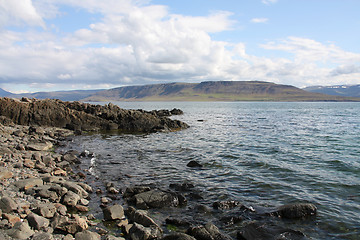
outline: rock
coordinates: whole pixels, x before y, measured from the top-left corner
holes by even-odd
[[[191,161],[187,164],[187,167],[199,167],[199,168],[204,166],[196,161],[193,160]]]
[[[88,212],[89,210],[89,208],[85,206],[80,205],[76,205],[75,208],[80,212]]]
[[[65,205],[72,206],[76,206],[78,202],[81,198],[79,195],[71,191],[68,191],[65,195],[63,201],[62,201]]]
[[[31,227],[36,230],[44,229],[49,226],[49,220],[45,218],[34,213],[30,213],[27,217],[28,222]]]
[[[43,180],[40,178],[27,178],[29,179],[20,180],[16,182],[15,181],[15,186],[21,190],[26,190],[33,187],[38,186],[42,186],[43,184]]]
[[[317,211],[317,209],[315,205],[310,203],[297,203],[295,204],[291,204],[280,206],[277,211],[271,213],[271,215],[272,215],[284,218],[292,219],[303,218],[316,215]]]
[[[87,191],[86,191],[78,184],[74,182],[66,181],[62,183],[61,184],[61,185],[71,191],[84,198],[85,196],[85,199],[88,195]]]
[[[141,210],[137,210],[134,208],[130,206],[127,210],[126,213],[126,215],[130,221],[138,223],[144,226],[145,227],[155,226],[159,228],[160,232],[161,230],[161,229],[155,221],[148,216],[147,216],[146,212]]]
[[[214,202],[213,204],[213,208],[216,209],[222,210],[235,208],[236,207],[240,205],[241,206],[240,202],[236,201],[217,201],[219,202]]]
[[[304,240],[306,239],[305,235],[301,232],[290,229],[286,229],[278,226],[267,224],[269,223],[263,223],[253,222],[248,224],[247,224],[242,231],[237,233],[237,239],[242,240],[280,240],[284,239],[289,240]]]
[[[140,224],[134,223],[129,231],[129,234],[132,240],[140,240],[157,239],[161,237],[161,233],[157,227],[153,226],[147,228],[143,226]]]
[[[220,232],[218,228],[213,224],[212,223],[208,223],[204,226],[190,227],[187,231],[186,233],[194,237],[198,240],[229,240],[233,239],[231,237]]]
[[[215,225],[211,223],[207,223],[205,226],[205,228],[210,234],[213,238],[215,240],[232,240],[232,238],[231,237],[220,232],[220,231]]]
[[[54,217],[56,210],[56,208],[54,204],[50,203],[43,203],[39,205],[38,206],[34,212],[46,218],[50,218]]]
[[[133,197],[133,196],[141,193],[146,192],[151,190],[151,188],[147,186],[133,186],[135,187],[130,187],[126,188],[126,189],[123,195],[125,197],[123,198],[128,198]]]
[[[98,233],[89,231],[88,230],[84,230],[86,231],[79,232],[75,234],[75,240],[100,240],[101,238],[101,237]]]
[[[50,142],[47,142],[43,143],[32,143],[27,145],[27,149],[33,151],[45,151],[50,150],[53,146],[54,145]]]
[[[13,173],[12,172],[7,170],[6,168],[0,167],[0,180],[3,180],[8,179],[13,177]]]
[[[54,238],[52,234],[43,232],[39,232],[35,233],[32,237],[32,240],[53,240]]]
[[[17,222],[12,229],[8,230],[7,233],[10,236],[14,238],[21,239],[29,239],[35,233],[29,226],[26,222]]]
[[[184,233],[173,233],[171,234],[166,236],[161,239],[162,240],[196,240],[195,238],[191,236]]]
[[[86,219],[82,218],[77,215],[74,215],[74,219],[69,220],[60,224],[57,224],[56,228],[71,234],[75,234],[78,232],[80,232],[87,229],[88,227],[88,223],[87,225]]]
[[[1,215],[3,216],[2,217],[3,219],[7,219],[10,224],[13,225],[17,222],[21,221],[21,220],[17,215],[7,214],[9,213],[5,213]]]
[[[107,220],[112,220],[123,219],[124,217],[124,211],[122,206],[117,204],[108,207],[103,209],[104,219]]]
[[[186,198],[181,195],[166,192],[158,190],[152,190],[146,192],[140,193],[134,196],[133,196],[132,200],[136,205],[136,207],[142,209],[155,208],[159,208],[173,206],[175,207],[186,203]]]
[[[10,213],[17,209],[18,205],[16,203],[12,198],[7,196],[2,196],[0,200],[0,209],[1,209],[3,213]]]
[[[166,224],[170,224],[176,226],[183,226],[187,227],[190,226],[190,221],[185,220],[181,219],[171,218],[167,218],[166,220]]]
[[[113,235],[107,235],[105,238],[105,240],[125,240],[125,238],[112,236]]]

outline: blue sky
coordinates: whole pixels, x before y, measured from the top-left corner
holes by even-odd
[[[227,80],[259,80],[292,85],[299,87],[317,85],[360,84],[360,14],[360,0],[191,0],[101,0],[20,0],[14,1],[0,0],[0,88],[13,92],[51,91],[58,90],[111,88],[120,86],[172,82],[193,82]]]

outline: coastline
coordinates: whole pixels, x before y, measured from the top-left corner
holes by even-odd
[[[92,189],[87,173],[84,169],[78,169],[80,163],[83,159],[92,157],[92,153],[86,151],[78,152],[71,150],[61,153],[56,152],[54,147],[62,145],[75,131],[60,128],[16,125],[7,119],[2,117],[1,136],[3,144],[1,152],[1,193],[0,204],[2,211],[1,230],[0,235],[4,240],[9,236],[22,239],[149,239],[234,239],[210,222],[195,226],[191,221],[185,222],[180,219],[166,219],[166,223],[158,222],[151,218],[145,210],[165,207],[176,208],[186,206],[187,200],[181,192],[190,190],[192,186],[181,183],[170,186],[174,191],[166,191],[145,186],[135,186],[124,189],[120,189],[111,183],[105,183],[104,189]],[[303,233],[289,229],[284,229],[274,226],[259,226],[255,223],[251,223],[237,233],[236,239],[257,239],[251,236],[255,230],[266,240],[270,236],[275,237],[284,234],[293,238],[302,239],[306,237]],[[311,204],[294,204],[281,207],[264,215],[278,218],[299,219],[315,215],[317,208]],[[223,211],[237,208],[242,211],[252,214],[253,210],[246,207],[236,201],[220,201],[213,204],[214,211]],[[89,206],[94,206],[102,209],[102,216],[96,219],[89,211]],[[232,216],[228,219],[232,224],[243,220],[241,216],[236,217]],[[120,200],[128,203],[124,205],[115,204],[113,200]],[[109,228],[103,227],[99,222],[108,223]],[[169,232],[169,226],[174,228]],[[96,193],[96,198],[91,198]]]

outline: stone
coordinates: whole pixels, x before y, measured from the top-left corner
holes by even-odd
[[[16,203],[11,197],[7,196],[4,196],[0,198],[0,209],[1,209],[3,213],[10,213],[17,209],[18,205]]]
[[[77,183],[69,181],[64,181],[66,182],[61,183],[62,186],[75,193],[84,198],[86,198],[88,196],[88,192],[86,191]]]
[[[244,227],[243,230],[237,233],[237,239],[242,240],[279,240],[283,239],[290,240],[305,240],[306,238],[304,234],[302,232],[293,230],[292,229],[288,229],[268,223],[258,222],[251,222]]]
[[[71,234],[75,234],[78,232],[84,231],[84,230],[88,229],[88,225],[86,219],[84,218],[79,217],[78,215],[74,215],[74,219],[69,220],[56,225],[56,229],[59,229],[66,232]],[[61,220],[63,219],[58,219]]]
[[[202,167],[202,164],[201,164],[196,161],[193,160],[191,161],[187,164],[187,167],[198,167],[198,168]]]
[[[134,208],[130,206],[127,210],[126,213],[126,215],[130,221],[138,223],[144,226],[145,227],[156,226],[161,232],[161,228],[158,225],[153,219],[149,217],[145,211],[141,210],[137,210]]]
[[[122,206],[117,204],[108,207],[103,209],[104,219],[107,220],[115,220],[119,219],[119,220],[124,218],[124,211]]]
[[[183,204],[187,201],[186,200],[183,196],[158,190],[153,190],[141,193],[140,193],[134,196],[133,196],[132,200],[135,204],[137,208],[143,209],[154,208],[159,208],[173,206],[175,207]]]
[[[52,234],[44,232],[39,232],[35,233],[32,237],[32,240],[54,240],[54,238]]]
[[[196,240],[195,238],[191,236],[184,233],[173,233],[169,235],[167,235],[160,240]]]
[[[294,219],[303,218],[316,215],[317,211],[317,207],[313,204],[309,203],[297,203],[295,204],[291,204],[280,206],[277,211],[276,211],[270,214],[272,215],[289,219]]]
[[[46,218],[50,218],[54,217],[56,210],[56,206],[54,204],[50,203],[41,203],[43,204],[39,204],[37,208],[35,209],[35,213],[36,213]]]
[[[28,168],[34,168],[35,166],[35,162],[29,159],[25,159],[23,163],[23,167],[24,166]]]
[[[222,210],[231,209],[236,207],[240,205],[241,206],[240,202],[236,201],[217,201],[219,202],[214,202],[213,204],[213,208],[216,209]]]
[[[8,179],[13,177],[13,173],[12,172],[7,170],[6,168],[0,167],[0,180],[3,180]]]
[[[38,186],[42,186],[43,184],[43,180],[40,178],[27,178],[29,179],[20,180],[14,183],[16,187],[20,189],[21,190],[26,190],[33,187]]]
[[[30,213],[27,217],[28,222],[31,227],[36,230],[39,230],[44,229],[49,226],[49,220],[45,218],[34,213]]]
[[[80,205],[76,205],[75,208],[80,212],[88,212],[89,210],[89,208],[85,206]]]
[[[70,206],[76,206],[78,202],[81,198],[79,195],[71,191],[68,191],[65,195],[63,200],[63,204]]]
[[[116,237],[112,235],[107,235],[105,238],[105,240],[125,240],[125,238],[120,237]]]
[[[17,222],[21,221],[20,217],[19,217],[16,215],[11,214],[7,213],[3,213],[5,214],[2,214],[2,218],[5,219],[7,219],[10,224],[13,225]]]
[[[89,231],[88,230],[84,230],[86,231],[79,232],[75,234],[75,240],[100,240],[101,238],[101,237],[98,233]]]
[[[141,240],[156,239],[160,238],[162,234],[157,227],[153,226],[147,228],[143,226],[140,224],[134,223],[129,231],[129,234],[132,240]]]
[[[54,145],[50,142],[47,142],[43,143],[32,143],[27,145],[27,149],[33,151],[45,151],[50,150],[53,146]]]
[[[7,234],[12,237],[14,238],[21,239],[29,239],[32,235],[36,234],[35,233],[26,222],[20,222],[22,221],[15,223],[14,227],[11,229],[7,231]]]

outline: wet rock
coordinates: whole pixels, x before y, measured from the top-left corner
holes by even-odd
[[[31,227],[36,230],[44,229],[49,226],[49,220],[43,217],[33,213],[30,213],[27,217],[28,222]]]
[[[17,209],[18,205],[16,203],[11,197],[7,196],[4,196],[0,198],[0,209],[5,213],[10,213]]]
[[[167,207],[171,206],[176,207],[182,205],[186,203],[186,199],[182,195],[171,193],[166,192],[158,190],[152,190],[150,191],[145,192],[135,195],[132,199],[132,200],[136,205],[136,207],[141,209],[158,208]]]
[[[169,185],[170,188],[174,188],[177,191],[189,191],[193,190],[195,186],[193,184],[189,183],[184,183],[180,184],[176,183],[173,183]]]
[[[161,240],[196,240],[195,238],[191,236],[184,233],[174,233],[170,234],[162,238]]]
[[[291,204],[280,206],[277,211],[271,213],[271,215],[272,215],[284,218],[292,219],[303,218],[316,215],[317,211],[317,207],[313,204],[309,203],[297,203],[295,204]]]
[[[267,224],[269,223],[263,223],[253,222],[246,225],[243,230],[237,233],[237,239],[240,240],[296,240],[303,240],[307,239],[303,233],[299,231],[297,231],[290,229],[286,229],[278,226]]]
[[[219,202],[214,202],[213,204],[213,208],[216,209],[222,210],[235,208],[236,207],[240,205],[241,207],[241,203],[237,201],[217,201]]]
[[[101,237],[98,233],[89,231],[88,230],[84,230],[86,231],[79,232],[75,234],[75,240],[100,240],[101,238]]]
[[[195,227],[190,227],[187,231],[186,233],[191,236],[198,240],[214,240],[210,233],[206,230],[204,226],[199,226]]]
[[[204,166],[196,161],[193,160],[191,161],[187,164],[187,167],[198,167],[199,168]]]
[[[160,238],[162,234],[157,227],[153,226],[147,227],[145,227],[140,224],[134,223],[129,231],[129,234],[132,240],[141,240],[156,239]]]
[[[133,186],[135,187],[130,187],[126,188],[126,189],[123,195],[125,199],[126,198],[129,198],[134,196],[135,195],[146,192],[151,190],[151,188],[147,186]]]
[[[229,236],[221,232],[220,231],[215,225],[211,223],[207,223],[205,226],[205,228],[210,234],[214,240],[231,240],[233,239]]]
[[[35,233],[26,222],[17,222],[12,229],[8,230],[7,233],[10,236],[14,238],[21,239],[29,239]]]
[[[187,227],[190,226],[191,223],[189,223],[191,222],[183,219],[172,218],[168,218],[164,221],[166,221],[166,224],[170,224],[176,226],[183,226]]]
[[[112,236],[113,235],[107,235],[105,238],[105,240],[125,240],[125,238]]]
[[[158,225],[153,219],[148,216],[146,212],[141,210],[137,210],[134,208],[130,206],[127,210],[126,213],[126,215],[130,221],[138,223],[144,226],[145,227],[155,226],[156,227],[161,231],[161,229]]]
[[[108,207],[103,209],[104,219],[107,220],[112,220],[123,219],[124,217],[124,211],[122,206],[117,204]]]

